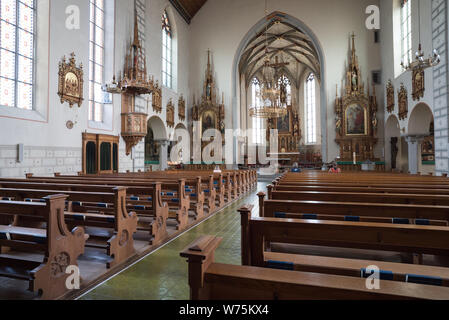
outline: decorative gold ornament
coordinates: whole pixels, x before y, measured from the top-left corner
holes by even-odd
[[[70,120],[66,122],[66,126],[69,130],[73,129],[74,125],[73,121]]]
[[[181,121],[184,121],[186,117],[185,114],[185,101],[182,95],[181,95],[178,102],[178,116]]]
[[[399,111],[398,115],[400,120],[406,119],[408,115],[408,93],[403,83],[401,83],[401,86],[399,91],[398,92],[398,101]]]
[[[175,109],[173,104],[172,99],[170,99],[167,105],[166,114],[166,122],[168,127],[174,127],[174,118]]]
[[[386,85],[387,103],[387,110],[390,114],[391,113],[394,111],[395,105],[395,96],[394,87],[391,80],[389,80],[387,86]]]
[[[58,94],[60,97],[61,104],[65,102],[68,102],[71,108],[77,103],[80,108],[83,101],[83,66],[81,62],[78,68],[76,65],[75,54],[71,53],[69,61],[67,63],[65,55],[59,65],[59,71]]]
[[[414,101],[418,100],[419,102],[420,98],[424,97],[425,85],[425,73],[423,68],[417,68],[413,70],[412,75],[412,97]]]
[[[343,92],[341,97],[339,97],[337,85],[335,104],[335,111],[336,115],[335,120],[336,131],[337,135],[336,140],[340,147],[340,161],[360,161],[375,160],[374,155],[374,147],[377,143],[376,137],[378,124],[377,115],[378,107],[374,84],[373,87],[373,95],[370,94],[370,90],[365,91],[365,87],[362,78],[355,47],[355,36],[353,33],[352,38],[352,52],[346,74],[346,80]]]
[[[162,112],[162,90],[160,86],[158,81],[156,81],[156,85],[154,86],[152,103],[153,111],[160,113]]]
[[[200,122],[199,132],[195,132],[194,135],[198,135],[198,137],[201,141],[204,132],[209,129],[215,129],[223,133],[225,132],[225,123],[224,125],[225,118],[224,95],[222,98],[222,103],[218,102],[215,86],[215,82],[210,61],[210,51],[208,51],[208,59],[202,97],[200,102],[196,101],[195,96],[193,97],[192,118],[192,122]],[[192,123],[194,131],[195,129],[194,124]],[[221,142],[225,143],[224,138]],[[207,144],[205,141],[203,147]]]

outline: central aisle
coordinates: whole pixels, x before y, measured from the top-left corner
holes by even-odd
[[[198,226],[187,232],[137,263],[126,269],[80,298],[86,300],[167,300],[189,300],[188,276],[186,259],[179,257],[180,251],[202,235],[213,235],[224,238],[216,252],[215,257],[215,262],[241,265],[240,236],[240,216],[237,211],[243,204],[254,204],[254,212],[258,213],[258,201],[257,192],[266,190],[267,183],[263,182],[247,196],[233,203]]]

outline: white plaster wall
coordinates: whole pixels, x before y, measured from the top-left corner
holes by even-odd
[[[298,0],[269,1],[269,12],[280,11],[288,14],[300,20],[309,27],[320,41],[324,54],[327,101],[327,126],[328,158],[333,160],[338,154],[338,147],[334,141],[335,137],[334,110],[333,104],[336,84],[340,84],[345,72],[345,64],[348,58],[350,35],[353,30],[357,36],[356,42],[358,55],[364,79],[368,78],[372,70],[377,70],[381,68],[380,46],[374,43],[372,31],[367,30],[365,26],[366,15],[365,10],[368,5],[379,4],[379,1],[365,0],[318,0],[314,1]],[[264,3],[256,0],[230,0],[226,1],[216,0],[209,0],[192,20],[190,36],[191,47],[190,72],[189,83],[194,92],[201,93],[203,75],[207,57],[206,52],[208,48],[212,51],[218,90],[225,92],[226,118],[226,127],[233,127],[233,117],[238,116],[232,114],[233,62],[238,48],[248,31],[260,20],[264,17]],[[376,156],[381,157],[381,147],[376,149]],[[380,102],[383,94],[380,87],[378,91]],[[383,124],[379,122],[379,127],[383,129]],[[378,144],[382,146],[383,137]]]
[[[36,72],[35,99],[34,111],[0,108],[0,150],[1,154],[0,169],[0,176],[22,176],[25,171],[40,174],[52,174],[49,168],[53,168],[53,172],[75,173],[81,169],[81,160],[82,132],[119,135],[121,127],[120,122],[121,105],[120,96],[113,96],[112,117],[112,127],[104,130],[90,128],[88,123],[89,23],[89,0],[37,0]],[[178,95],[184,94],[188,106],[190,102],[188,92],[189,53],[188,26],[166,0],[146,0],[146,48],[148,72],[158,80],[161,80],[162,50],[161,17],[163,10],[167,8],[174,27],[175,41],[174,51],[175,55],[176,84],[173,90],[163,87],[163,112],[159,115],[165,124],[165,106],[171,97],[176,108],[175,121],[179,122],[177,110]],[[112,73],[119,74],[123,71],[124,58],[133,35],[134,17],[134,0],[105,0],[109,6],[115,9],[115,24],[109,31],[113,41],[110,47],[106,47],[106,82],[112,81]],[[81,107],[75,106],[71,109],[67,103],[61,104],[57,94],[58,74],[58,63],[64,55],[68,57],[71,52],[75,52],[77,64],[82,63],[84,67],[84,101]],[[143,143],[138,145],[131,156],[125,156],[125,142],[120,138],[120,171],[143,169]],[[66,17],[65,10],[70,5],[77,5],[80,10],[80,30],[70,30],[65,27]],[[31,157],[31,151],[25,153],[24,163],[11,162],[17,158],[17,144],[24,144],[25,151],[39,149],[42,153],[39,157]],[[55,150],[63,153],[72,152],[74,160],[62,166],[59,158],[55,154]],[[71,131],[65,127],[68,120],[75,122],[75,126]],[[149,118],[153,115],[150,99],[148,108]]]
[[[390,78],[395,88],[395,108],[392,114],[398,114],[398,91],[403,83],[408,92],[408,117],[399,121],[401,133],[401,136],[406,136],[417,128],[410,128],[409,125],[410,116],[417,105],[421,103],[426,103],[431,109],[434,114],[434,77],[432,69],[425,70],[425,88],[424,97],[417,101],[413,101],[412,96],[412,77],[411,72],[404,72],[400,65],[401,61],[400,26],[398,22],[400,18],[400,6],[399,1],[380,0],[381,16],[381,52],[384,88]],[[418,51],[419,39],[419,13],[418,6],[420,3],[421,37],[422,47],[425,53],[425,58],[432,53],[433,49],[432,20],[432,5],[431,1],[412,1],[412,49],[414,58],[414,52]],[[388,156],[386,159],[387,167],[391,167],[391,161]],[[385,111],[384,119],[386,120],[391,114]],[[384,105],[386,105],[386,96],[385,93],[382,99]],[[385,141],[386,148],[390,148],[389,141]]]

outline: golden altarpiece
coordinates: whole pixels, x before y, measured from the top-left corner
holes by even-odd
[[[217,92],[215,82],[212,71],[210,59],[210,51],[208,51],[208,59],[205,79],[203,87],[203,94],[200,102],[197,102],[194,97],[193,101],[192,116],[192,133],[193,137],[201,140],[205,132],[210,129],[216,129],[222,134],[223,144],[225,143],[224,139],[225,127],[225,117],[224,96],[222,96],[222,102],[220,105],[216,92]],[[211,142],[205,141],[207,142],[202,141],[202,149]]]
[[[352,34],[352,46],[351,55],[346,75],[346,82],[342,96],[338,98],[338,88],[335,102],[336,122],[336,141],[340,148],[340,161],[356,163],[367,161],[376,161],[374,154],[374,148],[378,141],[377,136],[377,102],[374,89],[371,97],[368,87],[367,94],[365,91],[361,73],[355,48],[355,36]]]

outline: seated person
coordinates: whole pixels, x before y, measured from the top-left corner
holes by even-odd
[[[333,163],[331,169],[330,167],[329,173],[341,173],[341,169],[339,168],[338,167],[336,163]]]
[[[292,168],[291,171],[291,172],[295,173],[299,173],[301,172],[301,168],[300,170],[298,163],[294,163]]]

